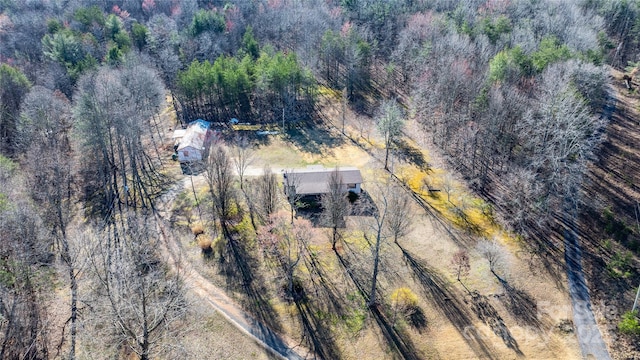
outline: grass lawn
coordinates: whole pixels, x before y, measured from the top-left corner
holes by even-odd
[[[378,311],[369,310],[358,288],[368,291],[372,261],[371,252],[359,229],[360,219],[353,217],[348,220],[344,240],[338,244],[338,256],[331,248],[328,229],[317,228],[308,259],[297,268],[297,276],[304,289],[304,301],[287,302],[278,295],[284,282],[280,268],[264,257],[253,239],[243,240],[243,258],[234,258],[223,241],[219,243],[211,259],[205,260],[188,229],[184,228],[184,244],[190,261],[213,282],[224,288],[250,311],[278,330],[300,340],[307,329],[306,342],[314,343],[326,358],[360,359],[365,358],[433,358],[464,359],[489,357],[510,359],[516,357],[578,359],[580,355],[574,335],[555,330],[561,320],[572,318],[567,292],[555,285],[563,282],[553,278],[542,266],[520,251],[520,245],[506,234],[482,211],[484,204],[472,197],[461,183],[452,183],[450,202],[443,193],[433,198],[426,198],[436,211],[427,211],[415,203],[411,203],[414,220],[413,231],[396,245],[388,241],[383,244],[382,253]],[[335,131],[315,128],[295,130],[285,135],[270,136],[269,141],[256,147],[258,159],[252,166],[261,166],[295,167],[311,164],[356,166],[362,169],[365,189],[389,176],[372,154],[379,158],[382,150],[374,144],[364,150]],[[490,272],[486,261],[474,248],[480,236],[497,237],[506,251],[505,259],[497,272],[504,281],[500,281]],[[418,314],[405,318],[394,316],[391,295],[399,287],[406,287],[416,294]],[[398,161],[395,166],[408,182],[422,183],[422,179],[414,180],[411,176],[430,176],[434,186],[440,186],[446,174],[444,170],[432,168],[430,173],[422,173],[409,162]],[[468,250],[472,271],[463,281],[466,288],[457,282],[450,266],[452,254],[460,248]],[[467,219],[462,224],[452,211],[461,200],[466,202]],[[247,270],[242,275],[238,270],[240,265]],[[474,224],[474,232],[469,229],[467,222]],[[518,309],[526,309],[528,313],[522,314]],[[178,224],[188,221],[178,218]],[[190,196],[188,187],[184,196]]]

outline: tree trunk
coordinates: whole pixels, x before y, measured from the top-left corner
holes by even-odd
[[[384,168],[385,170],[389,170],[388,166],[389,148],[389,144],[387,143],[385,147],[385,157]]]
[[[70,342],[69,359],[74,360],[75,358],[77,326],[77,307],[78,289],[76,276],[75,276],[73,267],[69,265],[69,273],[71,284],[70,286],[71,290],[71,315],[70,319],[71,323],[70,336]]]
[[[332,250],[334,251],[336,250],[337,236],[337,227],[334,223],[334,225],[332,229],[333,232],[332,237]]]
[[[143,327],[143,339],[141,344],[141,349],[140,360],[149,360],[149,338],[150,334],[148,328],[146,302],[146,293],[142,290],[142,305]]]
[[[78,313],[77,309],[78,289],[77,279],[73,262],[71,256],[68,241],[66,237],[66,231],[62,227],[63,247],[63,256],[68,269],[70,282],[71,300],[71,311],[70,320],[71,324],[70,329],[70,339],[69,360],[75,360],[77,326],[77,317]]]
[[[379,262],[379,255],[381,240],[381,228],[378,232],[376,239],[376,246],[374,256],[374,267],[373,271],[372,284],[368,306],[371,307],[375,304],[376,293],[377,283],[378,268]]]

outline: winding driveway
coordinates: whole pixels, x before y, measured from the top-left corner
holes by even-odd
[[[565,253],[565,258],[569,291],[572,303],[573,317],[574,325],[579,344],[584,358],[588,359],[609,360],[611,359],[606,346],[596,322],[591,306],[590,295],[585,279],[582,267],[582,253],[577,234],[575,230],[575,220],[577,216],[577,210],[575,206],[568,212],[568,227],[565,231],[564,235]],[[615,109],[616,97],[610,93],[614,90],[609,89],[607,96],[607,101],[600,116],[608,122]]]
[[[565,252],[565,257],[569,290],[572,303],[573,319],[577,337],[583,356],[587,359],[610,360],[611,358],[596,322],[591,306],[589,291],[584,278],[581,261],[581,250],[576,233],[573,229],[567,229],[564,234]]]
[[[224,291],[216,286],[204,277],[187,261],[176,262],[181,252],[180,245],[176,239],[168,235],[166,229],[169,210],[177,194],[190,185],[189,177],[187,177],[173,186],[159,199],[157,211],[158,221],[166,250],[173,261],[172,266],[177,267],[182,271],[187,288],[203,299],[216,310],[232,324],[271,353],[281,359],[294,360],[301,360],[314,356],[309,350],[297,345],[293,341],[278,334],[262,323],[251,316],[226,295]]]

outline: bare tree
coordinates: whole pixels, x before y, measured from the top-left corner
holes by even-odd
[[[22,100],[29,90],[30,84],[25,75],[17,69],[3,63],[0,66],[0,152],[9,155],[13,155],[16,150],[15,143],[17,136],[16,129]]]
[[[385,155],[384,168],[388,170],[388,166],[389,150],[396,138],[401,135],[404,124],[402,112],[398,104],[395,100],[387,100],[380,106],[380,114],[378,118],[377,125],[378,129],[384,140],[385,150]]]
[[[523,235],[534,226],[541,229],[548,225],[549,218],[543,216],[545,203],[540,182],[536,179],[536,175],[531,170],[525,169],[515,169],[504,177],[501,187],[497,188],[495,203],[502,211],[499,213],[512,230]],[[534,202],[533,199],[540,199]]]
[[[52,259],[50,253],[52,242],[44,231],[44,227],[38,215],[32,207],[32,203],[21,195],[27,192],[23,187],[24,180],[19,176],[13,163],[0,155],[0,181],[3,185],[0,192],[0,359],[45,359],[49,357],[48,339],[49,329],[43,291],[47,289],[47,284],[50,280],[50,267]]]
[[[519,126],[519,132],[524,149],[530,157],[529,168],[534,169],[543,188],[543,194],[550,202],[549,211],[554,204],[567,206],[571,203],[579,203],[580,186],[588,162],[592,157],[595,146],[602,140],[601,130],[604,125],[604,120],[592,115],[585,101],[569,84],[559,80],[567,77],[565,68],[559,65],[549,67],[543,75],[542,93],[539,105],[527,112]]]
[[[301,184],[300,185],[301,180],[300,175],[292,170],[284,171],[283,177],[284,181],[284,191],[288,202],[290,206],[291,216],[291,221],[293,224],[295,213],[299,204],[300,199],[302,198],[302,194],[298,194],[298,188]]]
[[[255,203],[255,207],[262,222],[267,222],[269,218],[277,209],[280,198],[280,191],[278,187],[278,176],[274,173],[270,167],[265,167],[263,170],[263,174],[252,182],[252,189],[251,202]]]
[[[74,212],[73,167],[73,155],[69,135],[70,104],[62,93],[56,93],[36,85],[26,96],[19,126],[21,147],[26,155],[25,164],[28,175],[29,190],[34,201],[42,205],[39,208],[43,221],[51,231],[56,240],[58,251],[68,273],[70,296],[70,338],[69,359],[75,359],[78,310],[78,274],[81,268],[78,257],[78,252],[68,234],[68,227]]]
[[[490,270],[496,277],[499,277],[495,271],[504,265],[505,257],[505,251],[502,246],[498,244],[496,240],[489,241],[485,239],[481,239],[477,244],[476,248],[479,253],[487,260],[489,264]]]
[[[467,276],[470,270],[470,263],[468,253],[464,249],[460,249],[453,254],[451,261],[452,266],[458,282],[462,283],[461,278]]]
[[[224,145],[220,143],[216,143],[211,146],[206,162],[206,177],[212,199],[213,212],[219,219],[222,229],[226,232],[226,222],[229,218],[231,209],[235,195],[235,191],[233,187],[234,176],[232,166],[232,160],[229,155],[227,150]]]
[[[425,65],[426,59],[420,54],[427,54],[424,50],[427,44],[439,35],[439,31],[436,20],[439,15],[432,12],[424,13],[420,12],[412,15],[407,21],[406,25],[399,34],[398,43],[392,55],[393,62],[401,68],[404,77],[405,83],[413,76],[419,76]],[[408,84],[404,84],[400,86],[406,86]]]
[[[309,220],[297,218],[293,223],[289,222],[287,212],[278,212],[271,215],[268,223],[259,229],[258,238],[266,254],[275,258],[283,268],[287,282],[287,295],[291,297],[296,297],[294,286],[295,272],[300,262],[306,254],[309,240],[313,238],[314,234],[314,230]]]
[[[444,190],[447,195],[447,201],[452,204],[451,199],[451,195],[455,188],[455,182],[453,178],[450,174],[446,174],[443,179],[442,185],[442,189]]]
[[[97,282],[96,292],[97,298],[92,304],[95,316],[88,322],[95,322],[95,331],[105,330],[108,341],[100,340],[115,347],[115,351],[120,354],[132,352],[141,360],[148,360],[165,351],[171,346],[176,322],[184,316],[186,308],[183,279],[179,266],[169,269],[167,263],[176,259],[164,259],[160,251],[160,236],[156,231],[157,227],[153,219],[149,217],[138,218],[129,213],[127,227],[118,242],[114,242],[108,230],[89,235],[86,239],[93,246],[89,257],[92,268],[92,274]]]
[[[387,213],[387,198],[383,195],[381,195],[378,204],[378,208],[379,212],[374,216],[374,220],[371,225],[371,229],[374,231],[375,239],[375,244],[372,250],[374,263],[372,273],[371,288],[369,296],[368,306],[374,306],[376,301],[377,282],[379,269],[380,254],[380,250],[382,243],[385,238],[383,234],[384,230],[384,225]]]
[[[359,114],[355,114],[354,116],[356,125],[359,131],[359,134],[360,138],[367,140],[365,141],[370,141],[370,131],[372,127],[371,120],[368,116],[361,115]]]
[[[401,187],[397,186],[394,186],[389,189],[388,196],[388,213],[386,225],[386,231],[390,233],[390,237],[393,238],[395,244],[398,244],[398,240],[406,236],[411,232],[414,219],[414,214],[411,207],[412,201]]]
[[[350,204],[344,190],[344,183],[337,167],[330,175],[328,182],[328,193],[321,195],[321,203],[323,208],[322,217],[324,223],[332,229],[332,249],[336,251],[336,244],[339,237],[339,229],[344,226],[345,218],[350,213]]]
[[[397,229],[402,231],[396,234],[391,228],[389,219],[393,217],[392,212],[398,209],[398,202],[402,198],[393,193],[403,190],[394,188],[392,183],[374,185],[375,191],[368,193],[372,196],[376,206],[372,208],[361,201],[357,204],[357,211],[365,216],[362,223],[363,235],[368,240],[372,247],[373,267],[371,277],[371,290],[369,294],[368,306],[373,306],[376,302],[377,281],[378,279],[381,251],[381,246],[391,237],[396,235],[400,236],[409,229],[402,226]],[[375,240],[369,241],[369,236],[373,236]]]
[[[240,189],[244,192],[244,183],[245,173],[248,167],[252,164],[255,159],[255,153],[250,144],[246,136],[241,137],[237,136],[235,139],[235,143],[233,147],[233,160],[236,172],[238,174],[240,182]]]
[[[375,209],[372,217],[364,225],[365,229],[364,233],[366,238],[369,231],[375,238],[375,242],[372,249],[374,265],[373,265],[371,289],[368,305],[373,306],[376,300],[377,280],[379,269],[381,245],[388,239],[393,238],[396,244],[399,239],[408,234],[411,230],[413,219],[409,205],[409,200],[404,193],[402,189],[392,183],[390,178],[387,184],[379,184],[375,187],[376,191],[371,194],[375,202]]]
[[[154,114],[158,112],[164,99],[165,89],[154,71],[131,60],[124,68],[116,69],[104,67],[81,78],[74,98],[76,103],[74,108],[75,126],[81,140],[83,153],[82,157],[86,199],[97,213],[113,218],[115,214],[114,209],[121,213],[128,207],[139,209],[153,208],[153,198],[159,186],[163,184],[163,176],[157,170],[158,165],[149,154],[148,147],[143,145],[143,141],[149,134],[148,129],[152,127],[151,120]]]
[[[174,84],[175,77],[181,66],[181,62],[176,50],[179,43],[178,29],[175,21],[164,14],[160,13],[152,16],[146,24],[149,31],[147,42],[147,47],[155,65],[159,70],[165,83],[170,87]]]

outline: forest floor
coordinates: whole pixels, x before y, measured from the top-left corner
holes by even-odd
[[[597,159],[590,168],[583,191],[586,204],[583,208],[579,218],[578,229],[583,248],[583,263],[597,320],[614,359],[640,358],[640,337],[620,336],[617,327],[621,315],[631,309],[640,279],[640,225],[638,221],[640,214],[640,142],[640,97],[637,86],[632,90],[627,89],[622,78],[624,73],[612,70],[613,84],[611,93],[615,101],[615,107],[605,134],[605,140],[597,152]]]
[[[278,296],[283,280],[281,274],[265,260],[254,242],[248,239],[241,249],[242,256],[232,253],[218,241],[212,258],[204,258],[189,229],[190,225],[208,216],[204,206],[196,212],[190,181],[185,192],[179,195],[171,223],[182,233],[180,239],[186,258],[202,276],[224,290],[254,316],[266,322],[274,330],[314,346],[321,357],[329,359],[387,358],[432,359],[511,359],[517,357],[537,359],[579,359],[580,353],[575,336],[566,324],[571,317],[571,305],[568,297],[563,273],[551,271],[542,263],[523,250],[516,240],[506,235],[496,236],[507,252],[498,277],[490,273],[486,260],[474,249],[479,235],[460,226],[446,207],[446,196],[433,195],[427,208],[413,202],[414,225],[411,233],[396,245],[390,242],[382,246],[382,271],[380,282],[380,307],[368,309],[357,289],[367,288],[372,260],[371,254],[359,231],[360,219],[351,216],[337,252],[332,251],[327,229],[317,228],[321,234],[312,241],[312,252],[320,269],[304,267],[298,272],[307,297],[304,302],[289,302]],[[285,168],[314,164],[356,166],[362,169],[365,191],[389,176],[379,161],[383,152],[375,134],[369,130],[375,127],[370,120],[349,113],[346,131],[351,137],[343,137],[337,129],[320,125],[292,129],[283,134],[262,139],[256,148],[258,157],[252,168],[271,165],[276,173]],[[446,172],[426,151],[408,156],[394,156],[392,166],[402,179],[412,179],[425,169],[415,164],[417,158],[430,168],[427,175],[434,184],[440,184]],[[396,319],[390,305],[390,294],[399,287],[409,287],[418,297],[418,312],[410,317]],[[452,254],[462,248],[470,252],[471,272],[463,281],[464,286],[457,282],[450,266]],[[194,177],[194,187],[201,204],[206,204],[206,189],[202,177]],[[471,205],[479,203],[458,183],[455,187],[455,198],[468,197]],[[324,116],[333,119],[339,118],[331,104],[324,104]]]

